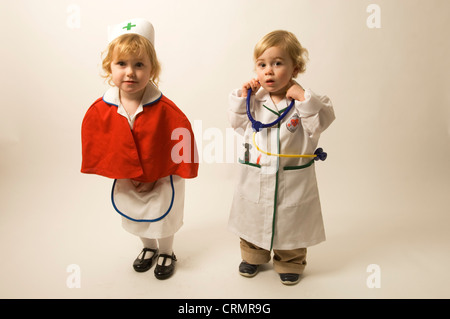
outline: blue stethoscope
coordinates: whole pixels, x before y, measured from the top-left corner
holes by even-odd
[[[274,121],[272,123],[264,124],[259,121],[256,121],[252,116],[250,112],[250,103],[252,90],[250,87],[248,90],[247,98],[246,103],[247,101],[247,113],[248,117],[252,124],[252,128],[254,132],[258,132],[262,130],[264,128],[268,128],[273,126],[279,123],[287,114],[291,110],[295,103],[295,100],[292,100],[290,104],[282,114]]]
[[[270,156],[287,157],[300,157],[313,158],[315,161],[320,160],[324,161],[327,157],[327,153],[321,148],[316,149],[315,154],[279,154],[267,152],[259,148],[256,142],[255,136],[257,132],[259,132],[264,128],[269,128],[275,126],[283,120],[293,107],[295,103],[295,100],[292,100],[290,104],[282,114],[274,121],[270,123],[264,124],[259,121],[256,121],[252,116],[250,110],[250,103],[252,90],[253,89],[249,88],[247,93],[246,106],[247,115],[249,119],[252,124],[253,134],[253,143],[257,149],[259,151],[265,154]]]

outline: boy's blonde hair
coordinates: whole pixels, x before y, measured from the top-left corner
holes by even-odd
[[[128,34],[123,34],[112,41],[103,53],[104,57],[102,63],[102,68],[105,73],[103,76],[111,86],[112,84],[111,65],[114,53],[116,53],[119,59],[130,55],[139,56],[147,55],[149,57],[151,64],[151,74],[150,81],[157,86],[159,82],[159,76],[161,69],[160,63],[157,58],[156,52],[149,40],[144,37],[133,33]]]
[[[256,61],[264,52],[266,50],[271,47],[278,47],[284,50],[288,53],[292,60],[297,71],[294,75],[294,79],[298,74],[305,72],[306,68],[306,64],[308,60],[308,52],[300,43],[294,34],[288,31],[281,30],[277,30],[269,33],[262,38],[256,45],[254,49],[254,60]]]

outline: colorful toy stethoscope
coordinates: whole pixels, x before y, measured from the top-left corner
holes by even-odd
[[[295,100],[293,99],[290,104],[282,114],[274,121],[270,123],[264,124],[259,121],[256,121],[252,116],[250,110],[250,103],[252,90],[253,89],[249,88],[247,94],[246,105],[247,115],[249,119],[252,124],[253,134],[252,139],[253,143],[257,150],[266,155],[273,156],[284,157],[307,158],[314,158],[315,161],[320,160],[324,161],[327,157],[327,153],[321,148],[316,149],[315,154],[280,154],[267,152],[261,149],[256,143],[256,133],[261,131],[264,128],[268,128],[278,124],[289,112],[295,104]]]

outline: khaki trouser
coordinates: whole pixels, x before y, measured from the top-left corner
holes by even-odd
[[[306,258],[307,248],[297,248],[299,249],[285,250],[274,250],[273,262],[274,270],[278,273],[289,273],[302,274],[307,263]],[[250,264],[257,265],[268,263],[271,259],[271,255],[270,251],[261,248],[241,238],[240,244],[241,250],[241,255],[243,260]]]

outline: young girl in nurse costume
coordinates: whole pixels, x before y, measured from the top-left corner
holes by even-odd
[[[257,77],[243,84],[241,88],[233,91],[230,96],[229,118],[232,126],[238,133],[243,134],[245,153],[239,160],[239,178],[233,200],[229,222],[229,229],[239,236],[242,260],[238,270],[242,276],[251,277],[257,274],[259,265],[269,262],[273,251],[273,265],[283,284],[296,284],[306,265],[306,248],[325,240],[325,235],[315,173],[314,159],[310,158],[270,156],[263,153],[282,154],[314,154],[317,147],[320,134],[335,120],[332,104],[328,97],[319,95],[309,89],[305,89],[293,80],[299,74],[305,71],[307,52],[301,45],[295,35],[286,31],[274,31],[263,37],[256,45],[254,51],[255,66]],[[246,112],[246,98],[250,87],[252,91],[250,112],[254,119],[263,123],[271,123],[277,120],[292,100],[296,100],[294,106],[282,120],[270,128],[264,129],[255,135],[256,146],[253,142],[253,129]]]
[[[193,178],[197,176],[198,164],[195,143],[190,123],[181,110],[170,100],[161,93],[157,86],[160,67],[154,48],[154,29],[151,23],[143,19],[131,19],[117,25],[110,30],[109,43],[102,66],[112,87],[87,110],[82,126],[82,172],[99,175],[114,179],[111,198],[114,209],[121,215],[124,229],[140,238],[144,247],[132,265],[137,272],[144,272],[150,269],[157,259],[154,275],[159,279],[169,278],[174,273],[176,257],[173,251],[174,234],[179,230],[183,223],[183,216],[185,189],[185,178]]]

